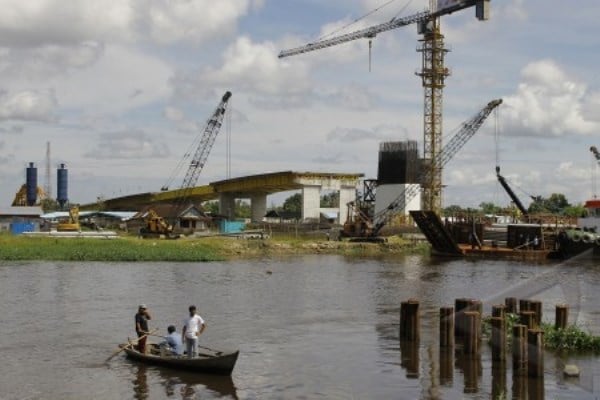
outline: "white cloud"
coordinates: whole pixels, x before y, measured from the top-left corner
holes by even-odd
[[[277,52],[275,44],[271,42],[255,43],[248,37],[243,36],[239,38],[223,52],[221,68],[207,67],[200,71],[179,73],[172,81],[177,96],[183,98],[195,97],[200,93],[207,93],[207,91],[214,91],[218,88],[236,88],[236,92],[242,91],[251,92],[255,95],[282,95],[287,94],[296,95],[311,91],[308,82],[307,70],[303,62],[293,63],[281,62],[277,57]]]
[[[133,130],[110,133],[105,133],[100,136],[100,140],[96,143],[95,148],[87,152],[84,156],[94,159],[124,159],[157,158],[169,155],[168,147],[165,143],[156,140],[141,130]]]
[[[56,120],[56,113],[58,105],[53,91],[24,90],[19,92],[8,94],[3,94],[0,98],[0,120],[14,120],[50,122]]]
[[[506,121],[506,134],[520,136],[563,136],[571,134],[587,135],[598,132],[600,125],[592,120],[586,118],[582,111],[588,95],[586,85],[569,76],[558,64],[551,60],[542,60],[528,64],[522,71],[522,81],[514,95],[504,97],[505,106],[502,112],[503,117]]]
[[[133,18],[131,5],[133,1],[111,0],[96,1],[86,0],[71,0],[67,1],[57,0],[1,0],[0,5],[0,43],[4,45],[14,45],[32,47],[50,44],[76,44],[82,41],[98,39],[106,40],[118,38],[123,39],[130,37]]]
[[[0,44],[11,46],[37,47],[50,44],[70,45],[89,40],[129,42],[148,40],[163,44],[184,41],[199,43],[235,32],[237,21],[251,10],[257,10],[264,6],[264,0],[105,0],[100,1],[92,0],[0,0]]]
[[[155,57],[146,54],[133,47],[116,45],[106,45],[103,54],[94,64],[54,78],[46,83],[56,88],[57,96],[63,106],[90,113],[122,112],[157,101],[166,99],[170,93],[168,82],[172,72],[171,66]]]
[[[209,0],[175,0],[169,1],[163,0],[153,1],[149,0],[142,3],[138,8],[141,13],[147,13],[146,21],[150,36],[155,42],[165,44],[178,41],[187,40],[195,42],[200,42],[230,34],[235,32],[236,22],[240,17],[246,14],[251,6],[260,7],[257,2],[252,3],[248,0],[221,0],[217,1]]]

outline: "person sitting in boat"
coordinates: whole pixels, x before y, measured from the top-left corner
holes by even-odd
[[[190,317],[186,319],[183,328],[181,338],[182,336],[182,342],[184,338],[185,339],[187,355],[189,359],[197,355],[198,342],[198,338],[200,334],[202,334],[205,329],[206,325],[202,317],[196,313],[196,306],[192,304],[189,308],[189,313]]]
[[[183,346],[181,336],[176,332],[176,328],[173,324],[167,327],[168,335],[164,337],[165,341],[161,342],[159,346],[167,351],[172,355],[183,355]]]

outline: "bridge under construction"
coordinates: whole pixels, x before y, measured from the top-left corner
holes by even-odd
[[[267,196],[279,192],[294,190],[301,190],[303,200],[302,205],[302,220],[320,218],[320,205],[321,191],[339,191],[339,207],[338,222],[342,223],[347,213],[347,204],[355,199],[360,180],[365,175],[360,173],[351,174],[343,173],[305,172],[283,171],[278,172],[247,176],[212,182],[207,185],[194,187],[184,193],[182,189],[159,192],[149,192],[102,200],[101,202],[86,204],[79,208],[87,210],[107,209],[113,211],[130,211],[139,210],[146,206],[159,203],[174,203],[184,195],[189,202],[196,203],[219,199],[219,213],[232,219],[236,199],[251,199],[251,221],[261,221],[267,210]]]

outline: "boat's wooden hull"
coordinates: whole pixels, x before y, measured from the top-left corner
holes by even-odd
[[[231,375],[240,351],[227,352],[211,351],[202,352],[196,358],[187,358],[187,356],[162,356],[158,354],[143,354],[132,348],[126,348],[124,350],[128,358],[151,365],[155,365],[184,370],[191,372],[222,375]]]

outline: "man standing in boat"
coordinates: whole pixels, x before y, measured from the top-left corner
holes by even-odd
[[[185,321],[182,331],[182,341],[185,341],[188,359],[197,356],[198,342],[198,338],[204,331],[206,326],[205,322],[201,316],[196,313],[196,306],[192,304],[189,308],[189,312],[190,316]]]
[[[147,336],[146,336],[149,332],[148,326],[148,322],[151,318],[151,315],[149,313],[145,304],[141,304],[138,308],[138,311],[135,316],[135,329],[138,336],[138,351],[141,353],[145,353],[145,348]]]

